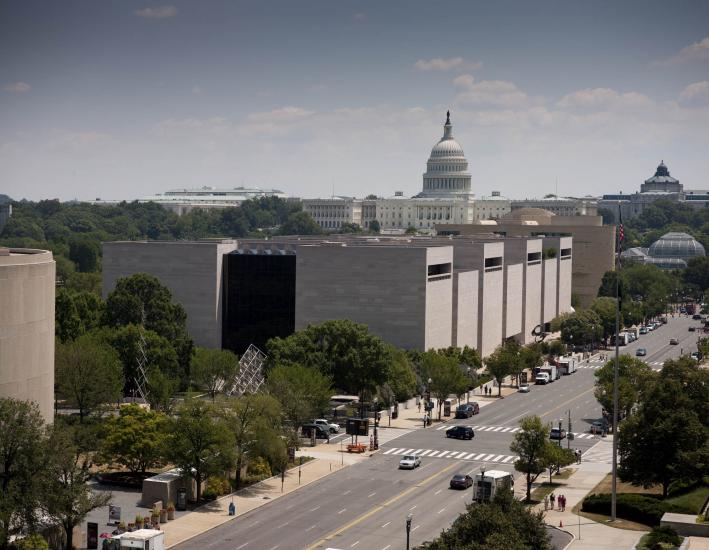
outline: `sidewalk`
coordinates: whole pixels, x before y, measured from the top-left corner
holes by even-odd
[[[564,484],[554,491],[555,496],[564,495],[567,499],[565,513],[557,509],[545,511],[545,522],[549,525],[562,529],[572,535],[574,539],[567,548],[571,550],[589,549],[596,550],[632,550],[645,532],[626,530],[609,526],[570,512],[611,470],[611,464],[604,459],[612,450],[612,436],[605,439],[601,440],[585,454],[581,464],[571,466],[575,471],[568,479],[558,481]],[[525,482],[524,475],[519,475],[516,490],[524,492]],[[544,480],[543,473],[533,487],[539,487]],[[541,503],[534,508],[539,511],[544,511],[544,505]]]
[[[281,476],[273,477],[204,505],[188,514],[161,525],[161,529],[165,532],[165,543],[167,548],[177,545],[231,520],[237,519],[246,513],[286,494],[290,493],[331,473],[343,468],[339,460],[316,459],[302,465],[299,482],[299,471],[297,467],[288,471],[285,477],[283,492],[281,492]],[[228,516],[228,508],[231,501],[235,502],[237,516]],[[310,456],[314,455],[306,449],[302,454]]]

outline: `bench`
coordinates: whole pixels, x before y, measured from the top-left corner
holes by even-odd
[[[356,444],[348,444],[347,447],[347,452],[364,453],[367,449],[367,445],[359,443],[354,443]]]

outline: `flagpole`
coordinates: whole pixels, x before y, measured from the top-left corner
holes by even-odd
[[[622,218],[621,206],[619,202],[618,209],[618,217],[619,223],[617,229],[616,265],[615,290],[616,305],[615,342],[615,356],[613,372],[613,425],[612,458],[612,482],[611,505],[611,521],[616,522],[617,485],[618,439],[618,400],[619,372],[619,348],[620,314],[621,309],[620,302],[619,284],[620,278],[620,254],[624,233]]]

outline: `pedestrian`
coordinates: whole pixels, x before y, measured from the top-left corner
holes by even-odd
[[[562,512],[566,511],[565,510],[566,503],[566,499],[565,495],[563,495],[561,496],[562,500]]]
[[[552,492],[549,497],[551,506],[551,509],[554,510],[555,502],[555,496]]]
[[[419,402],[417,403],[418,409],[419,414],[421,411],[421,400],[417,400]]]
[[[544,497],[544,510],[547,511],[548,509],[549,502],[549,498],[548,495]]]

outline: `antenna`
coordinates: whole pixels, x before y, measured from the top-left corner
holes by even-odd
[[[137,366],[137,372],[134,381],[137,391],[144,403],[148,403],[147,398],[149,393],[147,387],[148,381],[146,371],[147,361],[148,363],[146,352],[146,342],[144,334],[145,316],[145,312],[144,305],[141,305],[141,316],[140,337],[138,343],[137,358],[136,356]]]

